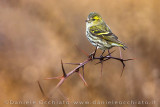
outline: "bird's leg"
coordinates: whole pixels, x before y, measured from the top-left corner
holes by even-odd
[[[104,56],[102,55],[106,52],[105,51],[104,49],[101,55],[102,58]]]
[[[94,52],[93,53],[93,57],[94,59],[97,49],[97,45],[96,48]]]
[[[105,52],[105,51],[104,49],[100,57],[101,58],[103,59],[103,55]]]
[[[108,56],[111,56],[111,54],[108,48]]]
[[[94,59],[95,57],[95,56],[97,49],[97,45],[95,51],[88,56],[89,58]]]

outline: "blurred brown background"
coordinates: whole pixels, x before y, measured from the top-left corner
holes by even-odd
[[[93,65],[97,62],[93,62],[85,66],[85,78],[89,86],[85,87],[83,83],[76,74],[73,75],[67,79],[60,89],[64,95],[72,101],[94,101],[92,100],[101,101],[120,101],[140,100],[149,101],[156,101],[156,104],[152,105],[106,105],[102,104],[97,106],[106,107],[135,107],[139,106],[152,107],[159,107],[160,93],[160,56],[159,58],[160,50],[160,30],[159,32],[160,24],[160,0],[136,0],[132,1],[126,0],[83,0],[79,1],[73,0],[0,0],[0,104],[4,107],[16,106],[20,107],[24,106],[27,107],[29,106],[36,107],[55,106],[53,105],[40,105],[36,104],[32,105],[15,105],[5,104],[5,101],[11,100],[18,101],[22,101],[33,100],[37,101],[42,99],[42,95],[37,84],[37,80],[40,80],[46,94],[57,84],[58,80],[43,80],[44,78],[62,75],[60,61],[62,58],[64,62],[82,62],[87,58],[77,47],[82,49],[88,53],[91,53],[95,48],[87,41],[85,34],[85,21],[89,13],[94,11],[99,13],[112,30],[119,38],[122,41],[130,48],[125,51],[122,51],[124,58],[136,58],[132,61],[126,62],[126,66],[124,74],[121,79],[120,76],[122,66],[119,61],[112,60],[105,62],[103,70],[103,76],[100,78],[100,65]],[[76,66],[65,65],[66,72],[68,72]],[[118,47],[111,50],[117,49],[113,56],[119,57]],[[63,99],[61,95],[58,94],[54,96],[57,99]],[[63,106],[76,106],[71,104]],[[92,105],[83,105],[87,107]],[[82,106],[82,105],[75,105],[78,106]]]

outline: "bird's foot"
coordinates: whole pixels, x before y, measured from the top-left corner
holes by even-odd
[[[88,56],[89,60],[90,58],[91,60],[95,58],[95,56],[97,49],[97,45],[95,51]]]
[[[95,57],[95,52],[91,53],[88,57],[90,59],[94,59]]]
[[[100,57],[100,61],[102,61],[105,57],[102,55]]]

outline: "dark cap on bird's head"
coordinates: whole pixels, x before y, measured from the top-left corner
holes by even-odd
[[[94,12],[91,12],[88,16],[88,18],[101,17],[98,13]]]
[[[96,20],[102,19],[100,15],[99,14],[95,12],[91,12],[88,16],[88,17],[86,21],[87,22],[93,21]]]

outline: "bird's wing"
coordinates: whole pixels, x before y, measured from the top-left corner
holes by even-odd
[[[92,35],[106,40],[107,41],[113,42],[116,43],[120,43],[120,41],[118,41],[118,37],[114,34],[112,33],[110,29],[106,26],[92,26],[92,28],[91,26],[89,30]]]
[[[118,40],[118,37],[114,34],[112,32],[112,34],[108,36],[104,35],[103,34],[103,39],[107,40],[108,41],[120,44],[122,43]]]
[[[101,36],[103,34],[110,35],[108,34],[113,33],[108,30],[106,30],[105,26],[93,26],[89,28],[90,33],[94,36]]]

